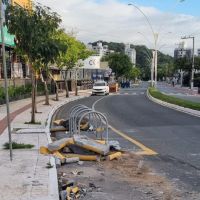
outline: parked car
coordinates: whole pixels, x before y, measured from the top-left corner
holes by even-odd
[[[103,81],[98,81],[94,83],[92,90],[92,95],[108,95],[109,93],[109,87],[107,82]]]

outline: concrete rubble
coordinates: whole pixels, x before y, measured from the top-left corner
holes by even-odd
[[[119,159],[122,155],[121,147],[118,141],[107,141],[103,139],[93,139],[83,134],[89,132],[94,129],[93,127],[86,118],[82,119],[80,127],[82,131],[81,134],[74,134],[70,137],[69,133],[65,134],[64,138],[56,140],[46,146],[40,146],[40,153],[46,155],[51,155],[55,157],[56,162],[56,166],[58,169],[62,165],[80,165],[84,167],[84,161],[94,161],[98,162],[103,161],[111,161],[115,159]],[[68,180],[62,177],[62,183],[59,183],[60,187],[59,189],[60,193],[60,200],[66,200],[81,199],[85,196],[87,192],[91,191],[95,191],[99,190],[94,183],[89,184],[88,186],[84,186],[77,183],[72,180]],[[51,131],[52,133],[61,131],[64,129],[68,131],[69,129],[69,120],[64,120],[63,119],[54,121],[55,128]],[[78,176],[83,172],[75,169],[71,172],[74,176]],[[96,128],[96,132],[98,132],[98,128]],[[103,129],[99,132],[104,131]]]

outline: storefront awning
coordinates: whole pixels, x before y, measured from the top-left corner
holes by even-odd
[[[10,46],[14,47],[15,45],[15,44],[14,40],[15,36],[8,33],[8,31],[6,25],[3,29],[5,44],[6,46]],[[0,43],[2,43],[1,35],[1,31],[0,34]]]

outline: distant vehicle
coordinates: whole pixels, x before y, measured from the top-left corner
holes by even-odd
[[[92,95],[108,95],[109,93],[109,87],[107,83],[108,82],[102,81],[98,81],[94,83],[92,91]]]

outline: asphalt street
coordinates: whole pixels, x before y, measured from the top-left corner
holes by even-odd
[[[64,106],[56,113],[55,118],[57,119],[64,118],[68,118],[69,111],[72,106],[79,103],[84,104],[90,107],[95,103],[95,109],[103,113],[105,113],[111,126],[123,133],[129,137],[134,139],[158,153],[158,155],[150,156],[145,156],[145,160],[158,172],[166,176],[184,190],[191,191],[200,192],[200,118],[191,116],[159,105],[150,101],[146,96],[145,92],[147,87],[145,84],[136,88],[122,90],[117,94],[104,97],[94,96],[70,103]],[[117,134],[114,136],[120,138],[120,143],[124,146],[134,146],[132,149],[136,149],[135,145],[120,136],[116,136]]]

